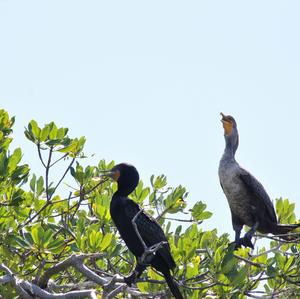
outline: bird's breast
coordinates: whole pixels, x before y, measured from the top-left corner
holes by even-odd
[[[220,162],[219,173],[219,178],[225,195],[229,204],[231,212],[241,220],[245,224],[249,226],[253,226],[253,218],[252,213],[253,213],[251,204],[251,200],[245,186],[241,180],[239,176],[239,168],[238,164],[228,164],[222,165]]]

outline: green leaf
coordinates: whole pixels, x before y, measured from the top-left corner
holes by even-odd
[[[66,128],[59,128],[57,132],[57,138],[59,139],[63,139],[66,135],[68,131],[68,129]]]
[[[49,134],[49,138],[52,140],[58,139],[57,138],[57,131],[58,131],[57,127],[54,122],[50,123],[49,125],[51,129]]]
[[[43,237],[44,246],[48,246],[47,245],[53,238],[53,233],[51,229],[50,229],[46,230],[46,231]]]
[[[40,224],[37,224],[33,226],[31,230],[31,235],[34,242],[36,244],[39,246],[43,243],[44,230],[41,226]]]
[[[237,263],[237,259],[234,257],[233,250],[228,250],[224,257],[222,261],[221,268],[222,273],[227,274],[232,271],[232,270]],[[219,247],[223,249],[221,250],[224,251],[224,249],[223,247]]]
[[[6,176],[7,172],[7,168],[8,160],[6,154],[6,152],[1,152],[0,155],[0,176]]]
[[[39,136],[39,140],[42,142],[46,141],[50,132],[50,127],[49,125],[45,125],[45,126],[41,131]]]
[[[232,281],[233,285],[235,286],[239,286],[244,283],[244,281],[248,275],[248,268],[249,267],[245,266],[241,269],[240,268],[236,275]]]
[[[41,175],[37,181],[36,188],[37,197],[38,196],[40,196],[44,190],[44,180],[42,176]]]
[[[64,153],[74,153],[76,150],[78,143],[77,141],[73,141],[71,144],[63,148],[58,150],[59,152]]]
[[[107,246],[108,248],[111,244],[113,237],[113,235],[109,233],[110,234],[105,234],[101,242],[100,247],[102,251],[103,249],[103,251],[107,249]]]
[[[207,211],[205,211],[206,207],[206,203],[205,205],[204,203],[200,201],[198,202],[197,202],[191,210],[190,209],[193,218],[198,221],[205,220],[205,219],[209,219],[212,215],[212,213]]]
[[[37,140],[39,137],[40,131],[41,131],[37,124],[38,123],[34,120],[31,120],[28,126],[29,130]]]
[[[22,156],[22,152],[20,148],[17,148],[13,153],[8,159],[8,169],[9,173],[11,173],[16,169],[17,165],[20,161]]]
[[[48,244],[47,249],[53,253],[54,254],[60,254],[65,247],[65,244],[64,239],[63,239],[59,237],[59,238],[53,241]]]
[[[285,264],[283,269],[285,273],[286,272],[290,269],[290,268],[294,262],[295,260],[294,256],[290,256]]]
[[[36,175],[34,174],[33,173],[32,178],[30,182],[30,189],[33,191],[31,192],[35,192],[36,182]]]

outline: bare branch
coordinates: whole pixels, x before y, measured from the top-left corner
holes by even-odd
[[[67,153],[61,157],[51,164],[50,167],[54,166],[54,165],[63,159],[67,157],[69,153]]]
[[[267,266],[263,264],[259,263],[256,263],[250,260],[243,257],[239,256],[235,254],[234,253],[234,257],[236,257],[236,258],[245,262],[253,266],[261,268],[266,268]]]
[[[74,267],[78,269],[78,266],[82,265],[84,260],[88,258],[94,258],[98,259],[103,257],[103,254],[99,253],[95,253],[97,254],[86,254],[72,255],[63,261],[53,266],[45,271],[45,272],[40,278],[38,282],[38,285],[42,287],[46,287],[50,278],[54,275],[70,267]],[[95,282],[98,283],[98,281]]]
[[[163,245],[167,243],[166,241],[162,241],[158,243],[151,246],[152,247],[147,247],[143,239],[138,230],[138,228],[136,222],[137,218],[143,211],[144,210],[140,209],[137,214],[133,217],[131,222],[138,237],[141,242],[144,249],[144,251],[142,255],[138,260],[139,264],[142,265],[149,265],[155,254],[158,250],[162,248]]]
[[[82,290],[72,291],[64,293],[58,294],[52,294],[42,289],[36,285],[31,283],[27,281],[23,281],[19,284],[25,289],[36,297],[44,299],[68,299],[87,298],[97,299],[95,290]],[[30,296],[29,298],[34,298]]]
[[[2,263],[1,265],[0,263],[0,269],[6,272],[10,277],[11,278],[10,281],[16,290],[19,295],[23,298],[26,299],[32,299],[32,296],[29,295],[20,284],[20,282],[15,276],[13,273],[7,266]]]
[[[113,290],[103,298],[107,299],[111,299],[113,298],[118,294],[122,292],[124,292],[124,291],[127,287],[127,285],[126,284],[122,284],[120,285],[116,288]]]
[[[137,235],[140,241],[141,242],[144,249],[145,250],[147,250],[147,247],[145,243],[138,230],[138,228],[136,222],[137,217],[144,211],[141,208],[140,211],[133,217],[132,221],[131,221]]]
[[[75,159],[74,157],[71,161],[71,162],[65,171],[61,178],[57,184],[54,189],[54,190],[53,194],[54,193],[65,177],[69,171],[73,164],[75,160]]]
[[[0,277],[0,285],[5,284],[12,281],[12,279],[11,275],[7,274],[5,275]]]
[[[174,221],[188,223],[195,223],[199,225],[203,223],[203,221],[202,220],[196,221],[198,220],[189,219],[191,220],[186,219],[182,219],[169,217],[161,217],[162,219]]]
[[[51,160],[53,149],[51,146],[48,158],[48,161],[46,167],[46,172],[45,176],[46,180],[46,197],[48,203],[50,201],[49,190],[49,173]]]
[[[46,164],[44,163],[43,158],[41,152],[40,142],[39,144],[38,142],[37,146],[38,150],[38,154],[41,162],[44,167],[46,168]]]

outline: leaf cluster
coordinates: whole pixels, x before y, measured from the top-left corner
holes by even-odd
[[[111,277],[128,275],[134,267],[135,260],[122,241],[111,219],[109,209],[111,196],[116,190],[116,184],[108,180],[99,181],[93,180],[103,171],[114,167],[114,160],[108,163],[102,159],[97,165],[82,165],[85,137],[75,138],[68,137],[68,128],[58,128],[53,121],[41,128],[33,119],[25,129],[25,137],[36,146],[37,154],[46,172],[41,176],[31,173],[28,165],[21,164],[22,154],[20,147],[10,153],[9,148],[14,118],[9,118],[7,111],[0,110],[0,263],[11,269],[14,275],[52,293],[63,293],[84,288],[85,283],[91,285],[99,298],[106,298],[108,293],[117,288]],[[274,298],[280,296],[299,296],[300,245],[294,242],[282,242],[275,238],[265,240],[266,245],[251,252],[247,249],[234,250],[227,234],[219,235],[216,229],[206,230],[202,229],[202,222],[213,216],[207,209],[207,204],[191,198],[183,186],[170,187],[164,175],[150,177],[149,186],[141,181],[130,197],[161,223],[169,242],[173,256],[177,266],[173,274],[186,298],[257,298],[265,296]],[[162,276],[153,269],[147,269],[138,282],[136,288],[125,288],[115,295],[116,298],[125,298],[130,293],[132,298],[170,298],[170,294]],[[101,258],[89,259],[84,263],[87,268],[100,278],[112,282],[103,284],[80,271],[76,267],[54,268],[75,255],[101,253]],[[278,199],[275,204],[279,218],[282,223],[295,222],[294,205],[286,199]],[[7,273],[0,267],[0,294],[5,298],[15,298],[20,294],[14,284],[1,283],[2,279]],[[65,163],[65,170],[57,180],[50,182],[50,173],[58,163]],[[68,180],[65,189],[65,195],[60,191],[61,183]],[[49,273],[51,282],[45,284],[45,278]]]

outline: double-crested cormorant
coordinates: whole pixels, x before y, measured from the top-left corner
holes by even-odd
[[[236,248],[242,245],[254,248],[251,239],[256,230],[262,233],[271,233],[275,235],[286,234],[300,226],[296,224],[284,225],[278,223],[274,207],[269,197],[262,184],[252,175],[238,164],[235,159],[235,153],[238,147],[239,142],[239,138],[236,121],[232,116],[221,113],[226,145],[224,153],[220,161],[219,168],[219,177],[222,188],[227,198],[231,212],[233,228],[235,232],[235,238]],[[251,228],[241,239],[240,236],[243,225],[247,225]]]
[[[139,277],[146,268],[146,266],[150,265],[157,270],[162,273],[172,293],[176,299],[183,299],[176,282],[172,278],[170,270],[174,269],[176,265],[170,252],[170,247],[166,237],[161,227],[152,217],[141,210],[140,206],[127,197],[134,190],[139,182],[139,175],[135,167],[128,164],[123,163],[115,166],[110,171],[103,174],[110,177],[117,182],[118,186],[117,190],[113,195],[110,207],[110,214],[122,238],[125,242],[130,251],[134,254],[137,260],[137,264],[133,274],[125,278],[125,282],[130,286]],[[138,214],[134,222],[136,225],[140,236],[144,242],[147,248],[159,243],[163,242],[162,247],[144,264],[141,263],[141,258],[145,250],[143,245],[132,223],[132,219]]]

